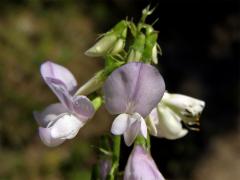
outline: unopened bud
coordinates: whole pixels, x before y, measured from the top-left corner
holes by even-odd
[[[114,45],[111,51],[111,54],[117,54],[122,51],[125,45],[125,40],[123,39],[118,39],[116,43]]]
[[[87,95],[99,89],[103,85],[104,79],[104,75],[103,71],[98,72],[94,77],[93,77],[89,80],[82,86],[79,88],[75,94],[78,95]]]
[[[121,21],[116,25],[99,40],[98,42],[85,52],[85,55],[93,57],[97,57],[106,55],[107,54],[116,54],[123,50],[125,44],[125,40],[127,33],[127,25],[125,21]]]
[[[157,49],[157,45],[156,43],[152,49],[152,60],[154,64],[158,64],[158,59],[157,55],[158,53]]]

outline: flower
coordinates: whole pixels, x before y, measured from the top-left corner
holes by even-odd
[[[181,121],[189,128],[194,130],[198,130],[198,129],[190,126],[199,125],[199,118],[202,111],[205,106],[205,102],[191,97],[179,94],[172,94],[165,92],[163,97],[161,101],[156,108],[153,109],[148,118],[149,128],[150,132],[153,136],[162,137],[169,139],[176,139],[180,138],[184,136],[188,133],[187,129],[183,128]]]
[[[112,164],[110,160],[108,159],[101,159],[100,162],[100,169],[99,167],[100,171],[99,174],[100,172],[100,179],[102,180],[106,180],[107,178],[107,176],[111,168],[111,164]]]
[[[86,96],[82,96],[74,95],[77,85],[77,81],[69,70],[62,66],[49,61],[47,61],[41,65],[41,74],[43,78],[46,83],[52,90],[59,99],[61,103],[58,103],[50,105],[44,110],[41,112],[34,112],[34,116],[39,125],[39,133],[40,137],[44,144],[48,146],[56,146],[62,143],[67,139],[71,139],[75,137],[80,129],[87,121],[87,120],[93,116],[95,111],[93,106],[90,100]]]
[[[136,145],[130,155],[125,169],[124,176],[124,180],[164,180],[164,178],[158,169],[155,163],[150,154],[143,149],[144,148],[139,145]]]
[[[85,55],[92,57],[96,57],[103,56],[109,53],[112,54],[117,54],[122,51],[125,45],[125,41],[127,34],[127,24],[125,21],[121,21],[116,25],[108,32],[95,44],[89,49],[85,52]]]
[[[164,93],[165,89],[165,85],[164,81],[162,77],[156,68],[148,64],[137,62],[128,63],[117,69],[108,77],[103,87],[103,91],[105,98],[105,104],[107,109],[110,113],[114,115],[119,114],[114,120],[112,125],[111,132],[116,135],[120,135],[123,134],[125,142],[129,147],[132,144],[137,135],[143,135],[146,139],[147,133],[147,129],[146,124],[144,119],[158,103],[161,99]]]

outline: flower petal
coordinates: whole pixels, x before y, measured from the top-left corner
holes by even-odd
[[[141,122],[136,120],[136,121],[132,123],[124,133],[124,139],[125,143],[127,146],[131,146],[131,144],[132,144],[139,133],[141,126]]]
[[[141,128],[140,126],[141,130],[140,128],[140,133],[146,140],[147,138],[147,126],[144,119],[141,117],[140,122],[141,120]]]
[[[73,100],[73,109],[74,111],[81,120],[86,120],[92,118],[95,112],[95,110],[90,100],[85,96],[74,96],[72,102]]]
[[[177,139],[182,137],[186,135],[188,132],[187,130],[183,128],[179,118],[172,110],[167,107],[163,105],[159,105],[158,108],[158,116],[159,120],[157,125],[157,129],[160,129],[161,134],[166,138],[169,139]]]
[[[51,136],[51,129],[49,128],[45,128],[39,127],[39,135],[41,139],[44,144],[50,147],[54,147],[59,145],[63,143],[66,140],[62,139],[54,138]]]
[[[125,169],[124,176],[124,180],[164,180],[164,178],[158,169],[155,163],[150,154],[149,154],[140,146],[138,145],[134,147],[133,151],[132,151],[128,160],[127,165]]]
[[[163,137],[163,136],[159,128],[157,128],[157,124],[159,123],[157,108],[154,108],[151,112],[147,118],[147,120],[149,131],[151,135],[159,137]]]
[[[74,138],[77,134],[79,130],[85,123],[83,122],[73,115],[69,114],[64,114],[64,115],[58,118],[55,123],[51,125],[51,136],[54,138],[66,139],[70,139]]]
[[[134,113],[133,115],[129,116],[130,124],[129,126],[132,126],[130,125],[136,121],[139,121],[141,125],[140,124],[140,128],[139,135],[141,135],[146,138],[147,138],[147,128],[146,123],[142,116],[138,113]]]
[[[116,70],[109,76],[104,85],[103,90],[105,97],[106,107],[109,112],[113,114],[119,114],[125,112],[131,114],[137,111],[141,116],[146,117],[151,111],[155,107],[156,107],[162,96],[165,90],[165,85],[164,81],[162,77],[156,68],[150,65],[142,63],[136,62],[131,62],[121,67]]]
[[[47,77],[46,80],[46,82],[53,91],[63,105],[64,104],[71,112],[73,109],[72,98],[68,91],[66,86],[61,80]]]
[[[162,101],[166,104],[177,113],[182,116],[186,116],[188,118],[199,116],[202,112],[205,106],[205,102],[201,100],[184,95],[180,94],[172,94],[165,92],[163,97]]]
[[[50,61],[46,61],[46,62],[42,64],[40,69],[42,77],[46,82],[46,78],[50,78],[57,79],[61,81],[66,85],[67,91],[72,93],[72,92],[76,90],[77,84],[77,82],[72,73],[66,68],[62,66],[57,64]]]
[[[52,104],[50,105],[41,112],[33,112],[34,117],[37,122],[38,122],[39,126],[46,127],[47,127],[48,124],[53,121],[56,120],[56,119],[59,115],[67,112],[67,109],[60,103],[55,103],[57,104]]]
[[[112,124],[111,131],[114,135],[120,135],[124,133],[128,127],[129,123],[128,121],[129,115],[127,114],[121,114],[117,116],[114,120]]]

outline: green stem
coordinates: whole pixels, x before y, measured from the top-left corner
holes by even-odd
[[[101,106],[103,102],[102,98],[99,96],[95,97],[92,101],[92,105],[93,104],[95,110],[97,111]]]
[[[92,168],[91,176],[91,180],[95,180],[98,179],[99,175],[99,168],[97,164],[95,164]]]
[[[150,151],[151,145],[150,136],[148,132],[147,137],[147,139],[146,139],[142,136],[137,136],[137,137],[135,141],[135,145],[140,145],[146,149],[148,151]]]
[[[107,178],[108,180],[112,180],[116,179],[115,177],[117,176],[119,164],[120,154],[121,137],[122,136],[113,136],[113,147],[112,162],[112,166]]]

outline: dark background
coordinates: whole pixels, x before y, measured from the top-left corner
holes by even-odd
[[[41,143],[37,133],[37,126],[32,117],[32,111],[44,108],[47,104],[57,101],[41,80],[39,72],[39,66],[45,59],[52,59],[71,69],[76,76],[80,84],[86,81],[91,75],[102,67],[103,63],[100,58],[96,60],[84,56],[83,52],[94,42],[97,35],[106,31],[119,21],[127,16],[137,22],[141,14],[141,10],[149,4],[158,5],[152,16],[147,19],[148,24],[160,18],[153,28],[159,31],[159,42],[164,53],[159,59],[159,68],[165,80],[168,91],[192,96],[204,100],[206,105],[201,118],[201,132],[191,132],[184,138],[173,141],[156,138],[152,138],[152,155],[163,175],[168,179],[210,179],[239,179],[240,156],[239,111],[239,63],[240,41],[240,22],[239,3],[235,1],[181,1],[113,0],[68,1],[58,0],[31,0],[9,1],[5,0],[0,3],[0,110],[2,116],[0,123],[0,161],[0,179],[89,179],[91,165],[96,161],[96,150],[90,145],[96,142],[101,134],[108,132],[112,117],[107,116],[103,108],[87,126],[80,131],[78,137],[55,149],[46,147]],[[122,144],[123,149],[120,169],[124,169],[131,148],[127,148]]]

